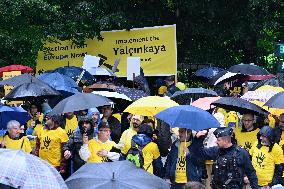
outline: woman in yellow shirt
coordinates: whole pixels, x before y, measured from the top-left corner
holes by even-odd
[[[29,139],[25,136],[20,137],[20,124],[19,122],[15,120],[12,120],[7,123],[7,128],[8,134],[3,137],[2,136],[0,140],[1,142],[1,148],[14,149],[20,149],[27,153],[31,153],[32,150],[30,144]]]

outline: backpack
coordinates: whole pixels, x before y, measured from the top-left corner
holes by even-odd
[[[143,168],[144,164],[144,160],[142,151],[143,147],[141,147],[136,144],[137,145],[133,145],[129,150],[126,156],[126,160],[130,161],[131,162],[137,167],[139,168]]]

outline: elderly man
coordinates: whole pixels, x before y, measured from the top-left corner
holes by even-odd
[[[3,137],[0,138],[1,144],[1,148],[16,149],[20,149],[27,153],[31,153],[32,149],[30,145],[30,143],[29,139],[25,136],[21,136],[20,125],[20,123],[19,122],[15,120],[12,120],[7,123],[7,134]]]

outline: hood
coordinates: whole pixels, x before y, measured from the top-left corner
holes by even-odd
[[[134,135],[132,138],[132,141],[138,145],[138,146],[143,147],[147,145],[148,143],[152,142],[152,139],[146,135],[144,134],[136,134],[138,135]]]
[[[98,126],[99,125],[101,121],[101,117],[100,113],[97,108],[93,107],[95,108],[92,108],[88,109],[88,116],[92,116],[94,112],[95,113],[98,113],[98,118],[97,123],[94,123]]]
[[[272,143],[276,142],[274,141],[275,137],[274,131],[271,127],[267,126],[263,126],[261,130],[260,130],[258,134],[258,138],[260,138],[260,136],[264,136],[268,138],[269,139],[271,143]]]

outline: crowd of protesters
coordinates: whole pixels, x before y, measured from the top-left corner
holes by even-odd
[[[70,112],[63,115],[56,115],[48,116],[51,109],[46,102],[42,104],[30,103],[28,110],[32,118],[23,126],[18,122],[12,119],[7,125],[7,133],[0,139],[2,148],[21,149],[27,153],[31,153],[45,160],[56,168],[63,178],[67,178],[87,162],[96,163],[125,160],[131,160],[135,162],[137,156],[142,156],[143,161],[135,164],[146,171],[164,179],[171,183],[171,188],[205,188],[205,184],[211,183],[212,188],[231,188],[235,189],[244,187],[257,188],[270,188],[275,185],[284,184],[284,156],[283,152],[284,142],[284,113],[279,116],[261,117],[248,113],[241,115],[237,112],[229,111],[216,107],[212,113],[219,122],[222,128],[212,129],[197,132],[182,128],[172,129],[165,123],[150,117],[125,113],[113,113],[113,106],[105,106],[77,112]],[[185,89],[185,85],[181,83],[175,83],[173,77],[169,77],[158,88],[157,95],[164,96],[170,96],[177,91]]]

